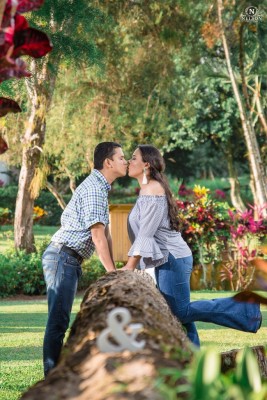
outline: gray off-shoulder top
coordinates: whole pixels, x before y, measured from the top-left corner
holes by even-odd
[[[176,258],[182,258],[192,255],[191,251],[187,244],[183,239],[180,233],[170,228],[170,223],[168,215],[168,205],[166,195],[159,196],[151,195],[140,195],[137,200],[135,205],[129,215],[128,220],[128,232],[132,245],[127,256],[141,256],[140,265],[142,269],[160,266],[166,262],[170,253]]]

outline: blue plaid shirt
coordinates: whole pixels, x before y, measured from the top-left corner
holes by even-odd
[[[71,248],[84,258],[88,258],[91,256],[95,249],[92,239],[90,227],[99,222],[105,225],[109,224],[108,197],[108,192],[111,188],[106,179],[98,170],[94,169],[91,173],[78,187],[75,191],[70,201],[63,212],[61,218],[61,227],[53,236],[51,240],[58,243],[61,243]]]

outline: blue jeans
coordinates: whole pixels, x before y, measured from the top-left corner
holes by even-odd
[[[43,254],[42,261],[44,276],[47,288],[48,308],[48,317],[44,339],[43,348],[43,354],[44,372],[45,376],[57,363],[63,343],[66,330],[68,329],[71,311],[75,295],[77,290],[78,280],[82,273],[81,266],[75,257],[68,254],[52,244],[50,244]]]
[[[261,318],[260,305],[257,303],[237,302],[232,298],[223,298],[208,300],[190,302],[190,278],[192,270],[193,260],[192,256],[175,259],[173,255],[169,254],[168,262],[159,267],[155,268],[155,274],[158,287],[160,291],[165,298],[173,313],[181,322],[186,328],[188,338],[198,347],[200,343],[196,327],[194,323],[196,321],[210,322],[242,331],[256,333],[261,324]]]

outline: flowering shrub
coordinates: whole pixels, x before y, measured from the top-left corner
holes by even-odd
[[[246,289],[252,282],[254,277],[254,266],[252,262],[254,258],[260,255],[259,245],[260,239],[266,235],[267,231],[267,222],[263,217],[263,211],[267,206],[259,208],[249,205],[249,209],[243,212],[239,211],[234,212],[231,210],[228,211],[230,218],[231,252],[229,252],[229,261],[224,266],[221,276],[222,280],[229,280],[231,285],[232,290]],[[257,220],[254,219],[254,214],[257,214]]]
[[[226,198],[226,193],[223,191],[219,189],[217,189],[216,188],[215,193],[214,195],[216,199],[221,200],[225,200]]]
[[[4,208],[0,207],[0,225],[6,225],[11,223],[12,219],[12,213],[10,209],[6,208]]]
[[[35,206],[33,210],[33,221],[36,222],[38,221],[46,215],[47,215],[47,212],[45,210],[38,206]]]
[[[223,203],[217,202],[210,198],[209,189],[196,185],[192,191],[187,190],[186,192],[190,196],[185,200],[177,200],[178,209],[179,209],[178,215],[180,224],[180,228],[182,235],[192,250],[195,264],[202,264],[204,275],[203,280],[206,281],[205,274],[205,264],[211,261],[219,260],[228,240],[230,235],[229,230],[229,216],[227,211],[229,207],[227,203]],[[183,188],[183,193],[186,191]]]
[[[244,212],[234,211],[229,207],[228,203],[218,201],[210,197],[209,189],[196,185],[193,190],[187,189],[184,185],[178,192],[181,197],[186,197],[185,200],[177,200],[180,229],[183,237],[189,245],[193,253],[194,261],[194,265],[202,265],[203,275],[203,282],[207,287],[206,272],[206,264],[210,262],[217,262],[221,264],[222,269],[220,277],[222,282],[229,281],[232,290],[246,289],[252,281],[254,274],[254,268],[251,261],[256,257],[260,255],[258,248],[260,239],[267,233],[267,221],[263,219],[262,209],[256,209],[252,206]],[[217,191],[221,198],[224,196]],[[254,214],[258,216],[256,220]]]

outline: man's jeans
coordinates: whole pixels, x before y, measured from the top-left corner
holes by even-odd
[[[47,288],[48,308],[48,319],[44,338],[43,351],[44,372],[45,376],[57,363],[62,346],[65,333],[69,325],[70,316],[73,303],[77,288],[78,280],[82,273],[80,264],[76,258],[61,250],[61,246],[55,246],[51,243],[45,251],[42,258],[44,276]]]
[[[194,322],[195,321],[211,322],[220,325],[247,332],[257,332],[261,324],[260,304],[256,303],[237,302],[232,298],[223,298],[211,300],[207,300],[190,302],[190,278],[192,270],[193,259],[190,255],[189,257],[175,259],[170,253],[169,255],[168,262],[159,267],[155,268],[155,272],[158,288],[168,303],[173,313],[181,322],[186,328],[188,337],[196,346],[200,345],[198,334]]]

